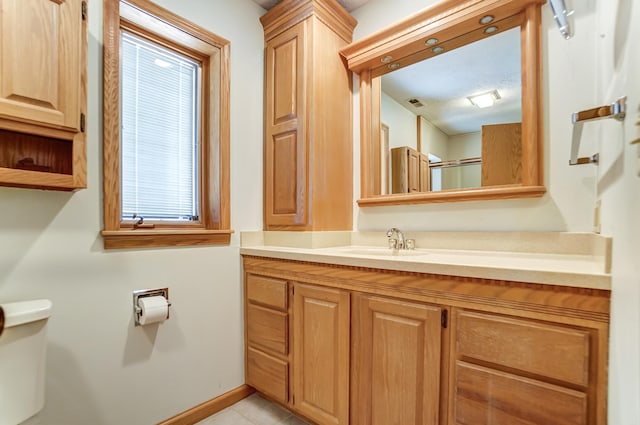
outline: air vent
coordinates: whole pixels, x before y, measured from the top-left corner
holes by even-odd
[[[415,98],[411,98],[407,100],[407,101],[416,108],[420,108],[424,106],[424,105],[419,99]]]

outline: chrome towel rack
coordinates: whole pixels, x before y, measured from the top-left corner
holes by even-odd
[[[569,165],[577,165],[593,163],[598,163],[599,159],[599,154],[595,154],[589,157],[584,157],[578,158],[578,154],[583,124],[586,122],[608,118],[612,118],[622,122],[625,118],[626,114],[626,96],[623,96],[611,104],[577,112],[572,114],[573,132]]]

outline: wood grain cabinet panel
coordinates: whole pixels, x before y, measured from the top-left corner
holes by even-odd
[[[84,132],[86,113],[87,5],[85,0],[0,0],[0,130],[2,134],[2,145],[0,149],[0,185],[43,189],[72,190],[86,187],[86,136]]]
[[[299,118],[299,107],[304,101],[303,95],[304,91],[304,29],[301,25],[291,28],[268,41],[266,45],[265,98],[265,222],[275,225],[305,224],[308,208],[304,201],[305,189],[307,185],[307,177],[305,173],[306,151],[303,136],[305,129],[305,122]]]
[[[353,360],[352,400],[351,425],[401,425],[405,424],[430,425],[439,423],[441,332],[441,307],[371,296],[359,295],[354,297],[353,332],[352,352]]]
[[[295,284],[293,306],[294,386],[294,408],[307,417],[321,424],[349,424],[349,349],[350,327],[350,300],[348,292],[339,290],[300,284]]]
[[[491,369],[458,361],[456,367],[454,424],[459,425],[587,425],[587,397],[585,393]]]
[[[8,116],[42,124],[76,130],[80,130],[81,83],[83,41],[81,1],[75,0],[62,1],[42,0],[3,0],[0,15],[2,34],[0,41],[0,115]]]
[[[420,192],[427,192],[431,190],[431,175],[428,155],[420,153],[420,168],[419,172],[420,184]]]
[[[482,186],[487,186],[511,184],[518,184],[522,183],[522,127],[521,123],[509,123],[507,124],[483,125],[481,130],[482,138],[482,161],[481,182]]]
[[[409,184],[409,192],[420,192],[420,171],[421,167],[420,162],[420,153],[414,150],[410,149],[408,151],[408,160],[409,168],[408,166],[409,174],[408,178]]]
[[[261,17],[265,35],[265,174],[264,225],[266,230],[352,230],[352,169],[351,74],[339,56],[339,50],[350,42],[356,21],[334,0],[283,0]]]
[[[460,357],[473,359],[524,372],[549,378],[584,387],[589,384],[590,333],[584,330],[527,320],[472,312],[463,311],[458,313],[456,340],[457,352]]]
[[[245,273],[245,343],[246,347],[245,360],[246,383],[274,399],[284,404],[289,403],[290,387],[289,371],[290,367],[289,336],[290,323],[289,318],[288,285],[287,281],[253,273]]]
[[[304,152],[300,138],[295,130],[275,135],[274,134],[269,154],[273,162],[272,174],[269,180],[271,197],[270,202],[271,206],[270,215],[279,221],[299,223],[304,221],[306,210],[300,200],[304,194],[303,188],[306,187],[306,177],[299,175],[302,158],[300,156],[300,152]]]
[[[248,340],[250,345],[258,347],[284,355],[288,354],[288,341],[287,337],[288,319],[288,314],[276,311],[250,304],[247,306]]]
[[[284,404],[288,403],[289,395],[289,367],[287,362],[250,347],[247,347],[246,383],[278,401]]]
[[[246,279],[247,281],[247,299],[254,303],[286,311],[288,306],[287,299],[287,282],[284,280],[271,278],[252,274],[248,274]]]
[[[273,77],[272,100],[273,116],[274,120],[272,124],[276,125],[298,117],[298,98],[300,95],[300,84],[298,80],[298,68],[303,57],[301,52],[302,46],[298,46],[301,41],[300,29],[296,28],[274,39],[268,46],[270,70]]]
[[[607,343],[597,329],[565,324],[462,309],[453,309],[454,344],[452,348],[451,423],[456,425],[509,424],[581,425],[606,424],[606,417],[602,410],[605,399],[605,365],[602,350]]]

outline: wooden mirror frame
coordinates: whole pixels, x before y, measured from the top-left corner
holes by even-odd
[[[543,182],[542,114],[541,77],[541,7],[547,0],[443,0],[400,22],[353,43],[341,50],[350,70],[360,75],[361,197],[357,202],[361,207],[475,200],[538,197],[546,192]],[[378,195],[374,194],[371,143],[373,138],[380,137],[379,132],[371,130],[380,126],[379,104],[373,104],[372,100],[380,92],[379,83],[375,78],[389,72],[388,63],[382,59],[389,56],[403,67],[435,55],[425,45],[425,39],[438,38],[438,44],[448,51],[486,37],[484,27],[502,24],[509,28],[520,26],[522,106],[522,183],[516,184],[428,192]],[[486,15],[494,16],[494,20],[488,25],[478,22]]]

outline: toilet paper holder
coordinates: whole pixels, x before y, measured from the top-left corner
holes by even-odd
[[[142,309],[139,305],[138,302],[140,298],[149,297],[159,296],[163,296],[167,301],[167,306],[170,307],[171,303],[168,297],[168,288],[160,288],[156,289],[146,289],[133,291],[133,308],[134,314],[135,326],[141,326],[140,320],[142,313]],[[167,319],[169,319],[169,313],[170,309],[168,307],[167,312]]]

